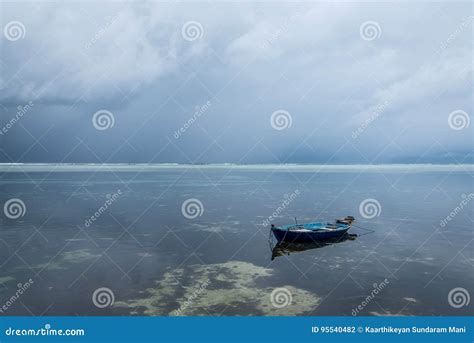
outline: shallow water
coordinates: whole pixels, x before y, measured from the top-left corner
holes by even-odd
[[[353,315],[356,308],[359,315],[473,315],[472,305],[456,308],[449,305],[448,294],[456,286],[472,291],[474,283],[473,228],[473,168],[380,168],[376,169],[350,168],[345,170],[291,166],[287,169],[258,168],[212,167],[155,167],[146,172],[148,167],[94,170],[71,166],[68,170],[49,168],[37,170],[17,169],[1,173],[1,205],[13,198],[21,199],[25,205],[25,215],[16,219],[0,216],[0,306],[8,304],[0,315],[330,315]],[[371,229],[374,233],[358,228],[351,229],[351,233],[360,235],[355,239],[279,256],[272,260],[268,227],[262,224],[274,213],[278,215],[271,221],[277,225],[293,223],[295,217],[301,222],[328,220],[347,215],[356,216],[358,226]],[[376,199],[380,205],[373,218],[363,218],[359,206],[366,199]],[[104,286],[113,292],[113,303],[105,297],[106,307],[94,305],[93,292]],[[182,206],[187,199],[199,199],[198,204],[183,215]],[[34,282],[14,302],[9,299],[30,279]],[[464,199],[466,203],[445,225],[439,225]]]

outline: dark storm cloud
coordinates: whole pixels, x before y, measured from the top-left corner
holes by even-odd
[[[219,162],[260,163],[376,163],[425,162],[448,163],[472,162],[473,127],[466,124],[472,114],[472,18],[469,4],[317,3],[290,4],[200,3],[97,3],[68,3],[3,3],[2,29],[15,21],[23,24],[24,38],[2,36],[0,72],[1,104],[0,162],[154,162],[200,163]],[[114,124],[103,131],[94,126],[94,112],[109,110]],[[450,114],[458,110],[454,115],[464,128],[457,130],[448,119]]]

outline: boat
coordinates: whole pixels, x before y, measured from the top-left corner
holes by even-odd
[[[312,242],[317,242],[323,240],[338,238],[346,234],[349,229],[351,228],[352,224],[355,220],[353,216],[348,216],[341,219],[338,219],[333,222],[317,222],[301,224],[296,223],[291,225],[279,226],[271,225],[271,231],[275,237],[280,242],[282,241],[287,242],[297,243]]]

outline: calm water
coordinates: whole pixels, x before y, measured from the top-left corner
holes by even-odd
[[[1,206],[13,197],[22,200],[26,207],[25,215],[14,220],[0,213],[0,305],[8,304],[2,315],[349,315],[360,305],[359,315],[473,315],[472,305],[455,308],[448,303],[448,294],[453,288],[462,287],[473,295],[474,275],[473,237],[474,200],[469,196],[474,190],[472,168],[450,170],[389,168],[380,170],[297,168],[276,171],[271,168],[228,168],[134,168],[110,171],[72,168],[67,171],[1,172]],[[299,222],[331,219],[347,215],[356,217],[358,226],[371,229],[373,233],[355,227],[351,233],[360,235],[355,239],[311,249],[284,253],[275,250],[272,257],[268,228],[261,224],[276,211],[280,214],[273,222],[278,225],[292,223],[297,216]],[[359,206],[366,199],[376,199],[380,205],[374,218],[363,218]],[[439,224],[465,199],[467,204],[444,226]],[[31,278],[33,282],[14,302],[8,301]],[[188,214],[181,206],[189,199],[193,199]],[[110,292],[101,293],[104,286],[113,293],[113,304]]]

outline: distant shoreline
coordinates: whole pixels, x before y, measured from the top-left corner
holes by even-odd
[[[113,163],[109,164],[65,163],[58,164],[52,163],[0,163],[0,172],[83,172],[91,171],[104,172],[127,172],[140,171],[145,172],[178,169],[236,169],[244,171],[271,171],[304,172],[340,172],[363,171],[372,171],[376,172],[383,171],[427,172],[434,171],[455,171],[474,172],[474,164],[376,164],[372,165],[364,164],[273,164],[233,164],[229,163],[215,164],[178,164],[174,163],[138,164]]]

